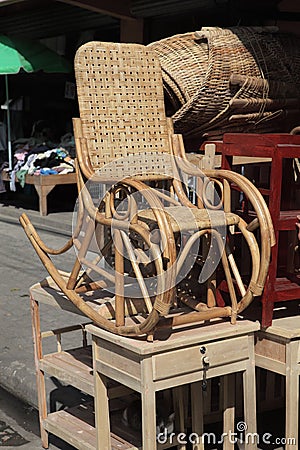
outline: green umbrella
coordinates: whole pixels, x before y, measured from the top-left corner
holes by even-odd
[[[7,124],[9,168],[12,169],[12,156],[11,143],[10,122],[9,103],[8,80],[8,74],[16,74],[23,70],[29,73],[33,72],[42,71],[50,73],[67,73],[71,72],[72,68],[71,64],[66,59],[39,42],[11,36],[0,35],[0,74],[5,75],[5,76],[7,111]]]

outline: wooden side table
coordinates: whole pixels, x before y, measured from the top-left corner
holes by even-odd
[[[86,330],[92,335],[93,347],[95,410],[97,441],[97,450],[111,450],[110,422],[107,388],[107,377],[141,394],[142,408],[142,450],[152,450],[159,448],[167,448],[156,445],[156,392],[166,389],[191,384],[192,388],[191,408],[192,412],[192,431],[201,437],[203,430],[203,412],[201,408],[202,391],[201,384],[203,380],[223,375],[228,389],[224,389],[224,433],[234,432],[234,398],[231,375],[239,371],[243,373],[244,418],[249,433],[256,433],[255,367],[254,354],[254,332],[260,328],[258,322],[240,321],[233,326],[229,322],[219,321],[203,324],[183,330],[174,330],[172,335],[150,343],[142,339],[133,339],[115,335],[93,325],[87,325]],[[228,437],[224,439],[224,448],[233,450],[234,444]],[[194,450],[205,449],[201,439],[199,443],[192,444]],[[246,446],[248,450],[258,448],[250,439]],[[184,444],[178,448],[182,450],[186,448]]]
[[[52,175],[26,175],[24,183],[34,185],[39,198],[39,210],[41,216],[47,216],[47,196],[56,186],[66,184],[76,184],[76,173],[72,172],[72,173]],[[10,181],[10,177],[8,171],[2,171],[2,179],[5,181]]]
[[[273,319],[272,326],[263,331],[257,333],[255,339],[255,357],[257,366],[284,376],[286,381],[286,414],[285,418],[286,430],[286,450],[293,450],[298,448],[299,408],[299,385],[300,363],[300,316]]]

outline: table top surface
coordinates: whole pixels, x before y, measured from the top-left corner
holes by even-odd
[[[229,319],[215,319],[208,323],[201,322],[183,327],[174,328],[172,332],[168,329],[162,329],[156,333],[154,343],[146,341],[145,336],[130,338],[117,335],[100,328],[94,325],[89,325],[87,329],[91,334],[110,342],[121,346],[139,354],[146,354],[164,351],[175,347],[180,348],[191,345],[202,344],[216,340],[232,338],[251,333],[260,329],[260,325],[257,321],[238,319],[237,324],[232,326]],[[75,307],[71,301],[60,291],[50,276],[40,282],[30,287],[30,293],[33,299],[38,302],[50,305],[57,308],[74,312],[78,314],[82,315],[81,311]],[[105,300],[105,291],[101,292],[104,297],[92,295],[89,293],[82,295],[85,301],[96,309],[98,304]],[[61,271],[62,277],[68,277],[69,274]]]
[[[295,316],[285,317],[273,319],[271,326],[265,329],[262,333],[268,335],[274,335],[289,339],[300,339],[300,315]]]
[[[93,335],[110,343],[114,344],[141,355],[152,354],[170,350],[175,348],[177,349],[186,347],[192,345],[204,345],[209,342],[233,338],[253,333],[261,328],[259,323],[246,320],[239,320],[234,326],[227,320],[218,319],[207,323],[201,323],[172,330],[163,330],[157,332],[156,339],[152,342],[145,341],[145,337],[135,338],[123,337],[104,330],[94,325],[87,325],[86,330]]]
[[[25,181],[27,184],[44,185],[70,184],[76,183],[76,172],[68,172],[70,173],[62,174],[40,175],[34,175],[26,174]],[[2,173],[2,177],[3,181],[10,181],[10,177],[9,172],[4,170]]]

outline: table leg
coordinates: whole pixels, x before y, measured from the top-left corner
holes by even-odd
[[[156,406],[155,389],[152,377],[153,370],[152,366],[151,359],[144,359],[141,364],[141,373],[142,380],[141,384],[143,388],[141,393],[142,407],[142,446],[143,450],[153,450],[157,448],[156,441]]]
[[[186,407],[184,400],[184,386],[180,386],[173,388],[173,396],[174,402],[175,418],[176,428],[179,432],[179,434],[183,433],[184,436],[186,436],[185,429],[185,405]],[[177,450],[186,450],[186,446],[185,443],[178,443],[177,448]],[[182,442],[186,442],[186,439],[183,439]]]
[[[235,374],[231,374],[222,376],[219,382],[223,383],[223,423],[224,441],[223,450],[234,450],[234,440],[230,438],[230,432],[234,432],[235,424]]]
[[[191,384],[191,404],[192,426],[192,450],[204,450],[203,434],[204,430],[203,419],[203,397],[202,382],[196,382]]]
[[[106,378],[96,370],[95,366],[93,369],[94,373],[95,400],[95,419],[96,437],[97,445],[96,450],[111,450],[110,424],[109,413],[109,401],[106,383]],[[93,349],[94,355],[97,350],[94,341],[93,344]]]
[[[257,450],[257,444],[258,438],[257,434],[256,413],[256,386],[255,367],[254,344],[254,336],[248,336],[249,354],[249,361],[246,369],[243,373],[243,382],[244,404],[244,424],[240,423],[240,432],[242,429],[243,425],[245,425],[247,438],[245,444],[245,448],[248,450]]]
[[[40,215],[42,216],[46,216],[47,214],[47,198],[48,194],[52,191],[55,186],[55,185],[50,186],[38,185],[34,185],[39,197],[39,207]]]
[[[299,341],[291,342],[286,346],[286,437],[286,443],[285,450],[294,450],[298,447],[298,443],[299,411],[299,373],[296,362],[298,361],[298,353]]]
[[[38,397],[39,416],[40,426],[41,439],[43,448],[48,448],[49,446],[48,432],[45,429],[43,425],[43,421],[47,416],[47,403],[46,396],[45,377],[44,372],[40,370],[39,366],[39,362],[43,357],[40,324],[39,303],[35,301],[32,295],[30,299],[31,304],[32,326],[33,335],[34,353]]]

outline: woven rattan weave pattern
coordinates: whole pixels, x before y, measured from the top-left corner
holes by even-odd
[[[299,75],[300,54],[299,38],[279,34],[274,27],[234,27],[226,29],[215,27],[207,27],[198,32],[172,36],[150,44],[149,47],[156,52],[161,62],[166,95],[173,107],[172,115],[175,131],[190,136],[220,138],[225,131],[241,131],[266,132],[274,130],[289,131],[298,122],[300,90]]]
[[[129,51],[124,52],[119,44],[90,42],[79,50],[75,58],[76,76],[83,134],[86,138],[90,160],[94,169],[98,169],[119,158],[126,158],[122,161],[118,161],[117,170],[120,171],[122,165],[130,164],[130,160],[125,157],[138,153],[145,155],[141,164],[144,176],[153,171],[159,174],[163,168],[156,153],[170,152],[167,124],[164,109],[164,97],[161,79],[161,68],[158,60],[154,59],[150,51],[143,46],[131,44]],[[136,111],[133,118],[132,110]],[[110,172],[114,170],[111,166]]]
[[[173,101],[178,101],[181,106],[188,101],[202,84],[208,68],[208,48],[204,45],[195,45],[195,34],[193,32],[173,36],[147,46],[154,50],[158,55],[162,65],[162,69],[164,85]]]

